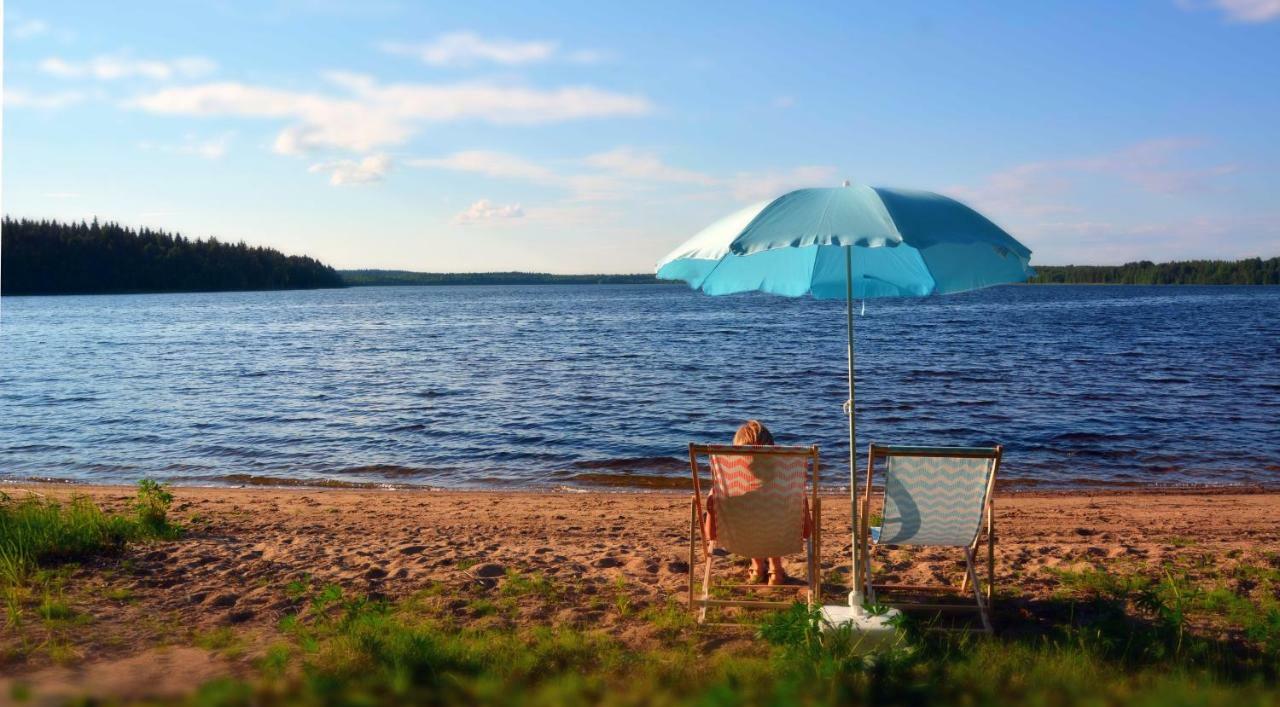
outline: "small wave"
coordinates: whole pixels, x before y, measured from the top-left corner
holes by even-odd
[[[345,475],[377,475],[395,477],[421,477],[441,474],[440,470],[421,467],[415,467],[392,464],[371,464],[343,468],[338,473]]]
[[[688,464],[687,460],[669,456],[652,456],[648,457],[624,458],[597,460],[585,460],[573,462],[571,466],[578,469],[604,470],[611,469],[629,469],[640,468],[652,470],[665,470],[676,471],[686,469]]]
[[[419,398],[430,399],[458,395],[460,391],[441,389],[423,389],[412,393],[412,395]]]
[[[228,485],[295,487],[342,488],[385,488],[389,486],[384,483],[347,481],[330,479],[297,479],[282,477],[236,473],[230,474],[206,476],[197,479]]]
[[[619,473],[615,474],[603,473],[586,473],[570,476],[567,482],[589,486],[635,488],[660,489],[684,489],[693,487],[691,479],[685,477],[644,474]]]
[[[1081,432],[1067,432],[1051,436],[1049,440],[1053,442],[1108,442],[1133,439],[1134,435],[1125,433]]]

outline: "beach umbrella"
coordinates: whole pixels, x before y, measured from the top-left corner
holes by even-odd
[[[850,605],[856,613],[862,602],[858,555],[857,480],[854,396],[854,335],[853,300],[886,297],[919,297],[960,292],[999,284],[1022,282],[1035,274],[1029,265],[1030,250],[985,217],[958,201],[930,192],[845,184],[841,187],[801,189],[746,207],[717,221],[681,245],[657,265],[657,278],[686,281],[693,288],[714,296],[753,291],[796,297],[808,295],[818,299],[844,299],[846,303],[848,399],[844,406],[848,418],[853,577]]]

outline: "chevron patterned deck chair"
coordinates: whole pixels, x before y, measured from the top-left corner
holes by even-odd
[[[921,593],[948,592],[963,595],[971,589],[984,631],[992,631],[989,613],[994,583],[994,545],[993,488],[1003,449],[999,446],[984,448],[884,446],[873,444],[869,446],[867,477],[861,510],[862,542],[866,596],[876,601],[876,591]],[[877,585],[872,583],[871,550],[883,545],[904,546],[946,546],[961,549],[965,556],[966,574],[960,586]],[[870,526],[872,481],[877,462],[884,462],[884,498],[881,524],[874,527]],[[980,588],[975,568],[975,554],[985,520],[987,543],[987,579],[985,591]],[[949,604],[904,604],[896,606],[945,610],[959,608]]]
[[[698,609],[698,622],[705,623],[708,607],[785,608],[792,602],[711,598],[713,557],[702,523],[708,500],[715,504],[717,543],[727,551],[745,557],[778,557],[805,552],[807,599],[811,605],[817,600],[818,588],[820,501],[818,495],[819,456],[817,447],[704,445],[690,444],[689,453],[694,492],[691,499],[688,602],[691,610]],[[742,585],[725,585],[725,589],[760,591],[779,590],[795,592],[796,586]],[[699,456],[707,456],[713,494],[704,495],[706,481],[700,473]],[[700,546],[703,559],[703,575],[700,595],[695,590],[696,553]]]

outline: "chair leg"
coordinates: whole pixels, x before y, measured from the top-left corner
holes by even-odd
[[[812,534],[807,540],[807,554],[806,552],[808,571],[807,575],[808,583],[808,604],[811,609],[816,603],[820,603],[820,579],[819,575],[820,569],[816,554],[817,550]]]
[[[701,597],[703,600],[710,599],[709,594],[711,574],[712,562],[714,557],[712,553],[707,553],[706,555]],[[700,624],[706,621],[707,607],[704,603],[700,608],[698,616],[698,621]]]
[[[690,502],[691,514],[689,534],[688,569],[688,601],[687,605],[691,611],[694,607],[695,587],[695,550],[698,519],[696,499],[691,498]]]
[[[986,588],[987,603],[989,607],[993,607],[994,596],[995,566],[994,548],[995,540],[993,525],[989,523],[988,534],[987,568],[988,580]]]
[[[863,542],[862,555],[864,567],[863,575],[864,579],[864,600],[872,604],[877,602],[874,586],[872,580],[871,548],[869,543]]]
[[[970,548],[965,548],[967,578],[972,584],[973,593],[977,604],[984,630],[987,634],[992,634],[993,630],[983,593],[978,583],[974,565],[974,551]]]

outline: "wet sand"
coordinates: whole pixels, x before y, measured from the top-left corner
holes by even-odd
[[[121,556],[96,559],[70,572],[64,599],[89,620],[57,663],[44,652],[18,651],[20,642],[41,640],[39,621],[0,633],[0,674],[48,690],[74,692],[91,685],[118,696],[178,694],[216,675],[248,675],[256,651],[274,639],[278,620],[298,606],[283,588],[291,581],[309,578],[317,585],[336,583],[347,591],[399,599],[431,586],[469,588],[499,586],[509,572],[541,573],[565,590],[556,611],[538,610],[524,620],[598,626],[640,646],[653,639],[643,622],[603,609],[593,596],[625,590],[636,610],[684,598],[688,566],[689,502],[685,493],[568,493],[180,487],[170,515],[188,530],[181,540],[129,546]],[[1280,493],[1219,491],[1010,493],[997,496],[997,587],[1018,597],[1005,605],[1051,596],[1058,584],[1048,568],[1100,567],[1113,571],[1141,571],[1171,562],[1215,571],[1240,562],[1273,563],[1280,544]],[[959,552],[927,549],[882,551],[877,557],[882,579],[895,583],[959,582],[963,568]],[[847,497],[829,496],[823,500],[822,563],[828,602],[839,602],[848,578],[849,526]],[[85,494],[107,509],[127,511],[133,488],[18,484],[2,489],[12,497],[32,492],[56,498]],[[193,637],[225,627],[249,637],[245,655],[235,658],[193,647]],[[0,703],[9,698],[8,682],[0,676]],[[788,560],[790,572],[801,576],[801,563]]]

